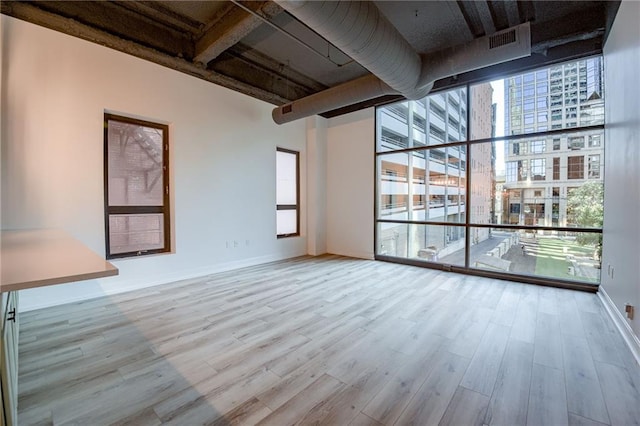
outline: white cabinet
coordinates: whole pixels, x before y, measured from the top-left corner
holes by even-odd
[[[17,424],[18,380],[18,337],[19,333],[18,312],[18,291],[12,291],[7,293],[2,293],[2,303],[0,307],[0,315],[2,327],[1,331],[0,348],[0,376],[2,399],[1,397],[2,409],[2,417],[0,420],[0,425],[6,425],[11,426]]]

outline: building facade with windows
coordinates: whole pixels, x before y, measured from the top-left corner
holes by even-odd
[[[492,88],[488,82],[471,91],[470,103],[473,107],[473,115],[469,118],[467,108],[468,89],[462,88],[432,95],[420,100],[398,103],[377,109],[377,136],[378,152],[414,149],[410,151],[394,152],[378,157],[378,168],[380,179],[377,214],[380,219],[404,221],[430,221],[444,223],[464,223],[468,204],[474,217],[483,218],[481,223],[490,223],[494,210],[492,206],[493,170],[495,166],[495,153],[491,146],[479,146],[470,165],[467,160],[467,148],[465,144],[455,145],[460,141],[466,141],[468,133],[472,137],[490,137],[493,130]],[[456,226],[429,227],[421,224],[401,223],[380,223],[378,229],[378,252],[395,256],[433,260],[456,250],[464,245],[464,229]],[[471,182],[470,191],[478,195],[467,200],[467,167],[471,167],[471,171],[487,171]],[[475,241],[486,239],[490,233],[486,230],[479,230],[473,237]]]
[[[505,135],[517,135],[541,132],[551,132],[542,136],[505,142],[505,182],[502,194],[504,201],[501,222],[509,224],[564,227],[576,225],[567,202],[572,190],[592,181],[603,182],[603,129],[585,130],[569,133],[559,133],[560,129],[570,130],[574,128],[602,124],[604,120],[603,73],[602,59],[598,57],[568,63],[504,79],[505,101]]]

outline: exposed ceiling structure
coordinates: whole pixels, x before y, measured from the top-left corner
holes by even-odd
[[[294,1],[6,1],[1,2],[2,13],[97,43],[218,84],[281,107],[274,110],[274,120],[281,122],[316,113],[328,117],[398,99],[422,97],[431,90],[590,54],[600,53],[610,23],[619,5],[617,1],[401,1],[340,2]],[[517,49],[509,52],[500,46],[505,42],[518,41],[527,52]],[[498,39],[499,56],[490,57],[489,51],[478,50],[478,46],[493,46]]]

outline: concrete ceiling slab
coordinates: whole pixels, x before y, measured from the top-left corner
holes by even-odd
[[[367,70],[299,21],[270,1],[67,1],[4,1],[0,2],[1,13],[108,46],[227,87],[268,102],[279,105],[369,74]],[[390,22],[417,53],[426,54],[468,42],[483,35],[528,21],[532,23],[532,40],[535,57],[519,64],[542,63],[549,58],[569,57],[597,51],[601,47],[609,11],[614,10],[607,1],[534,1],[530,0],[389,1],[378,0],[374,3],[383,16]],[[375,104],[375,100],[355,103],[351,110]],[[507,64],[495,69],[498,73],[510,68]],[[477,70],[473,75],[486,75],[487,71]],[[450,84],[443,80],[434,87],[441,87]],[[466,76],[455,76],[456,81],[464,81]],[[384,96],[381,103],[394,97]],[[340,112],[348,112],[350,108],[345,106]]]

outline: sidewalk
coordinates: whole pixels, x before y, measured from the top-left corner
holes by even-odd
[[[471,246],[470,251],[470,260],[469,265],[473,265],[478,258],[482,255],[485,255],[496,247],[506,238],[510,235],[509,233],[493,232],[491,237],[477,244]],[[465,254],[463,249],[446,256],[440,258],[438,262],[454,265],[464,265],[464,258]],[[521,246],[519,245],[515,245],[512,249]],[[503,259],[511,260],[504,256]],[[508,254],[512,250],[509,250]]]

